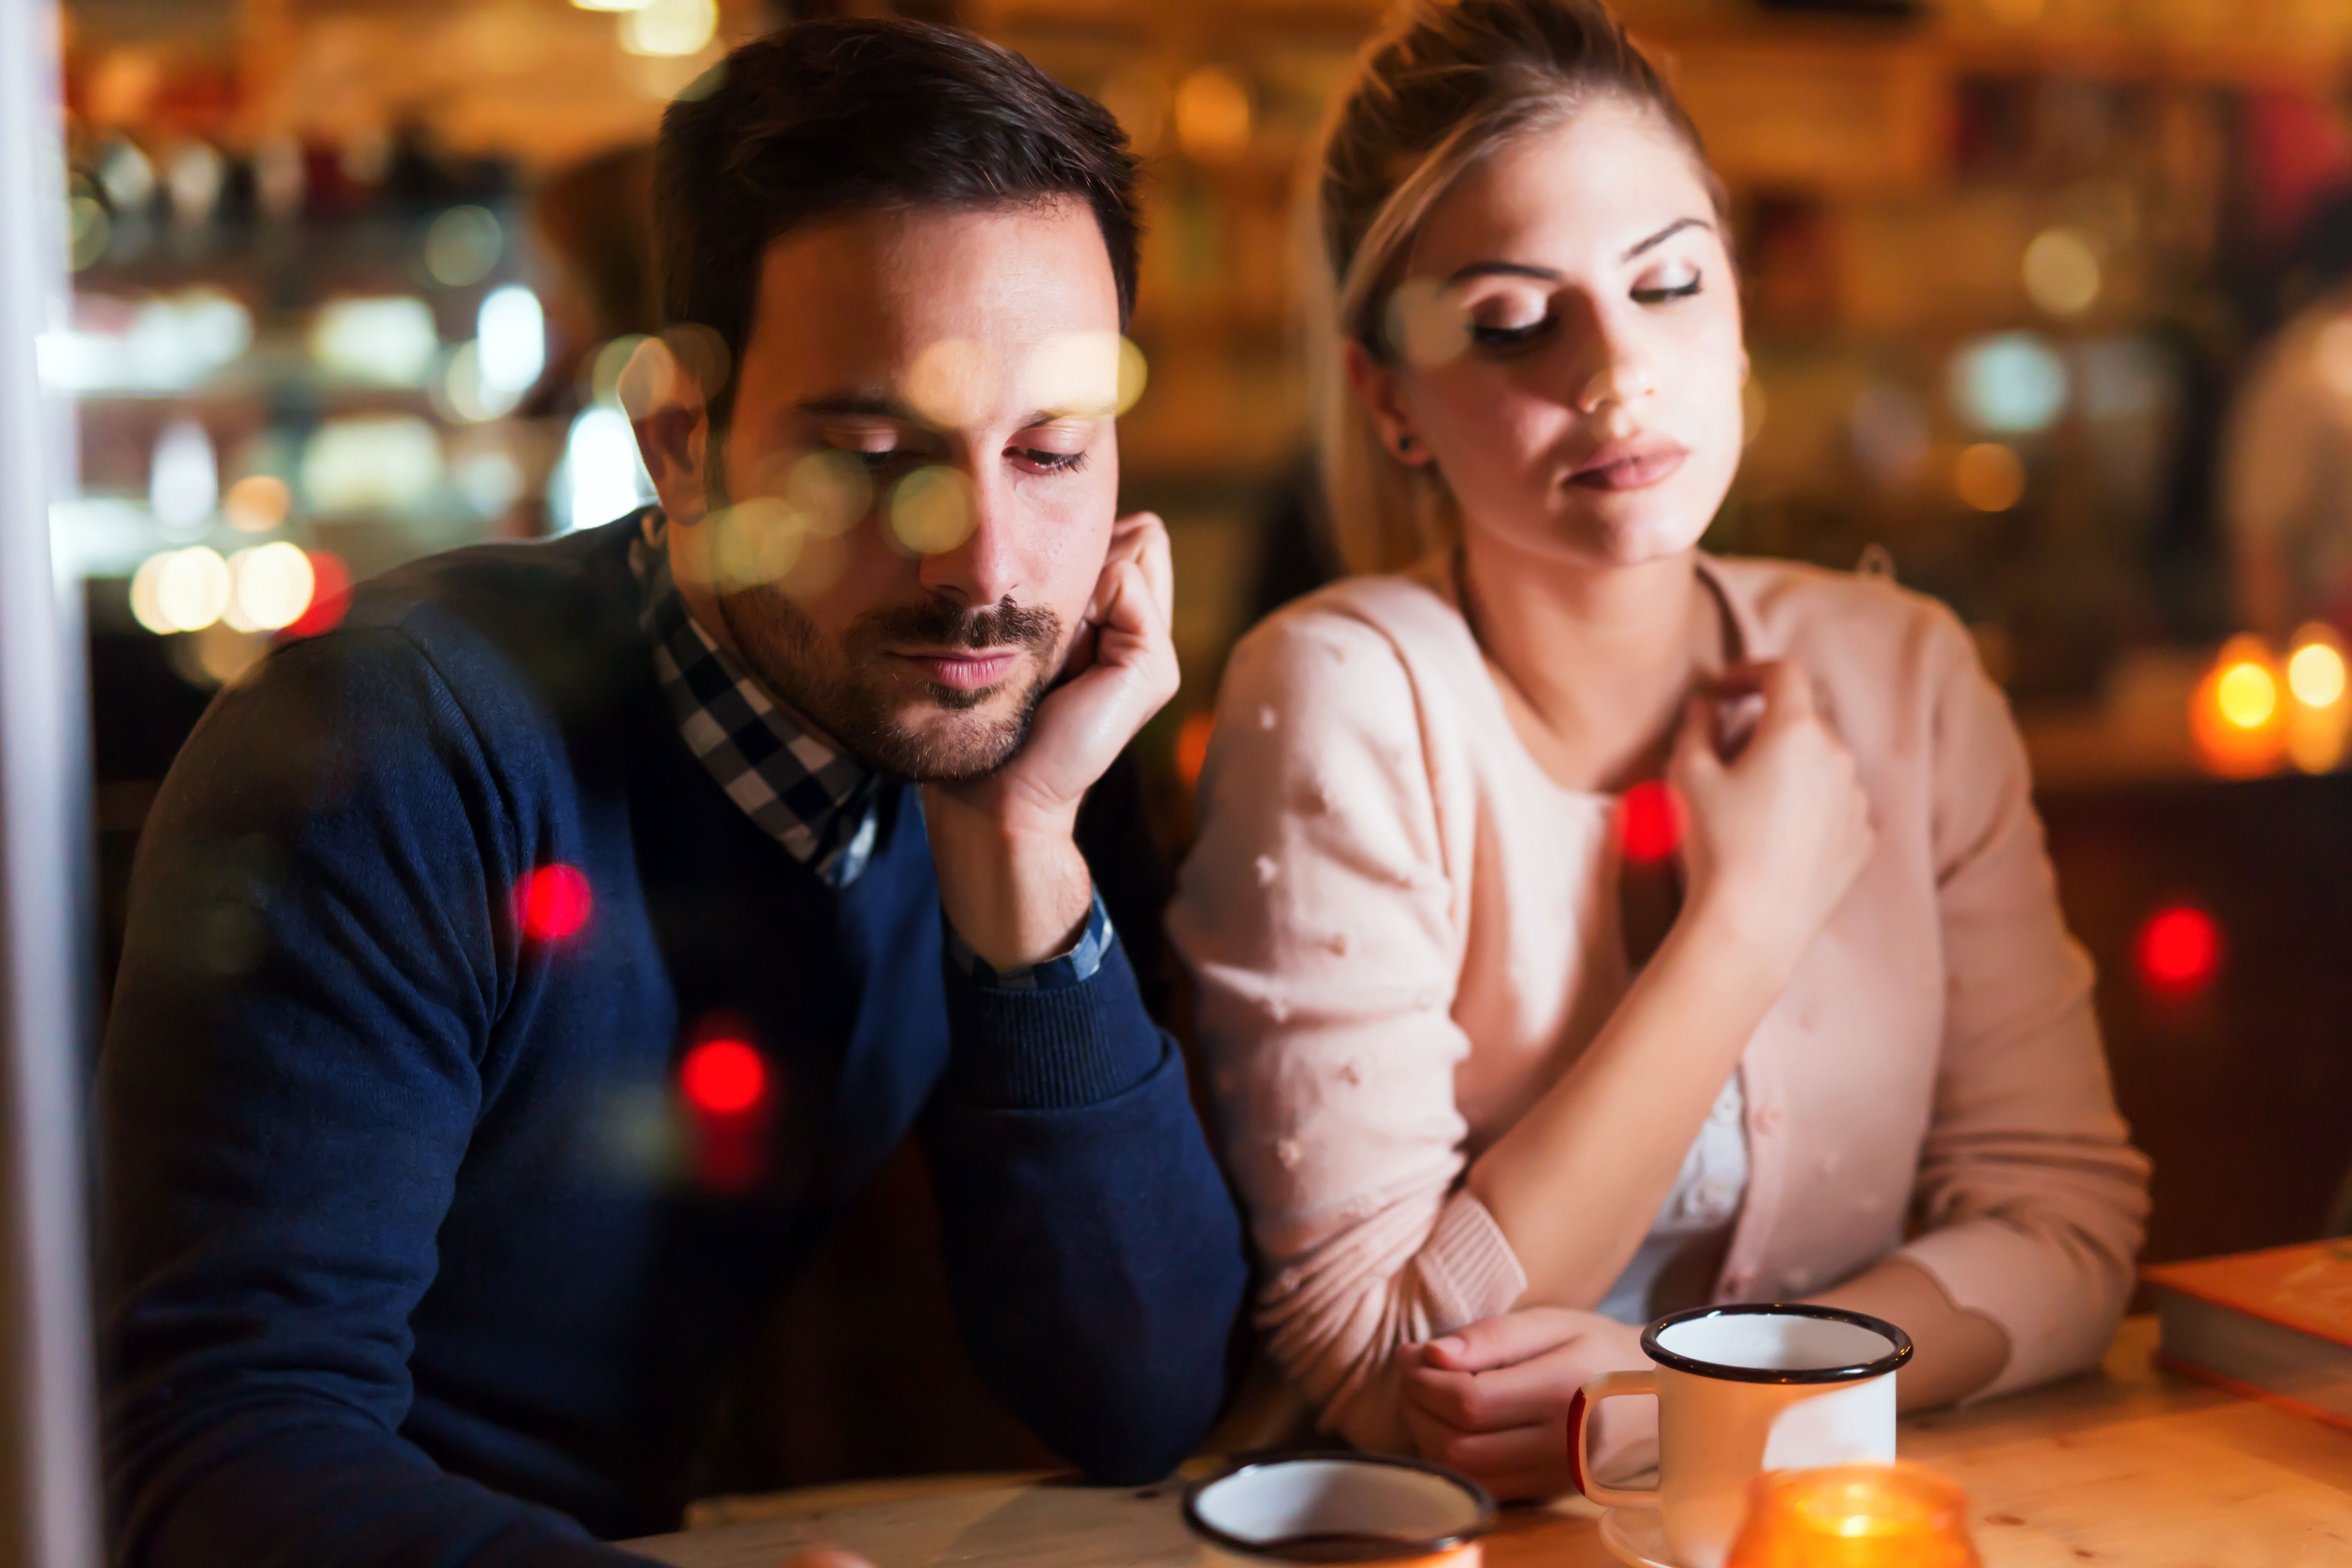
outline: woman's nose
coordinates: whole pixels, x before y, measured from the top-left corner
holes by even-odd
[[[1591,416],[1612,407],[1626,407],[1656,395],[1656,379],[1644,363],[1630,359],[1612,347],[1609,356],[1578,393],[1573,402],[1579,412]]]

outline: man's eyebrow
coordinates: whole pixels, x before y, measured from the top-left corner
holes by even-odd
[[[1523,263],[1492,259],[1470,263],[1454,272],[1444,282],[1449,289],[1476,278],[1496,276],[1526,278],[1545,282],[1559,282],[1562,275],[1555,269]],[[1636,243],[1622,255],[1621,262],[1633,260],[1686,228],[1710,229],[1714,226],[1702,217],[1685,216]]]
[[[884,418],[913,425],[922,425],[927,423],[916,410],[900,399],[877,392],[860,391],[831,394],[800,401],[794,405],[795,413],[816,416],[860,416]]]

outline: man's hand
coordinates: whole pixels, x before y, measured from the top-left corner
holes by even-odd
[[[1421,1457],[1470,1475],[1500,1500],[1545,1499],[1572,1490],[1566,1423],[1570,1403],[1583,1384],[1607,1372],[1647,1367],[1636,1330],[1594,1313],[1553,1308],[1528,1308],[1492,1317],[1403,1352],[1406,1424]],[[1656,1431],[1654,1402],[1617,1400],[1593,1415],[1595,1475],[1620,1479],[1656,1462]]]
[[[1139,513],[1118,522],[1085,622],[1072,637],[1060,684],[1041,702],[1022,751],[994,775],[969,785],[926,785],[923,799],[944,910],[956,932],[991,966],[1002,970],[1034,963],[1069,947],[1085,922],[1092,899],[1092,879],[1071,836],[1084,795],[1178,688],[1179,670],[1171,634],[1172,573],[1166,531],[1157,516]]]

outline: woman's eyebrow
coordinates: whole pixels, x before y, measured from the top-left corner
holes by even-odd
[[[1631,261],[1685,229],[1696,228],[1712,230],[1713,226],[1701,217],[1685,216],[1636,244],[1623,254],[1621,261]]]
[[[1457,269],[1445,279],[1444,287],[1452,288],[1475,279],[1492,276],[1520,277],[1546,282],[1559,282],[1563,275],[1555,269],[1529,264],[1496,259],[1475,261]],[[1632,261],[1684,230],[1693,228],[1712,230],[1713,225],[1697,216],[1685,216],[1636,243],[1622,254],[1620,263]]]

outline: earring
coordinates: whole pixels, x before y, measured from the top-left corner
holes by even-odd
[[[1401,455],[1412,452],[1416,445],[1414,437],[1408,433],[1398,437],[1398,450]]]

